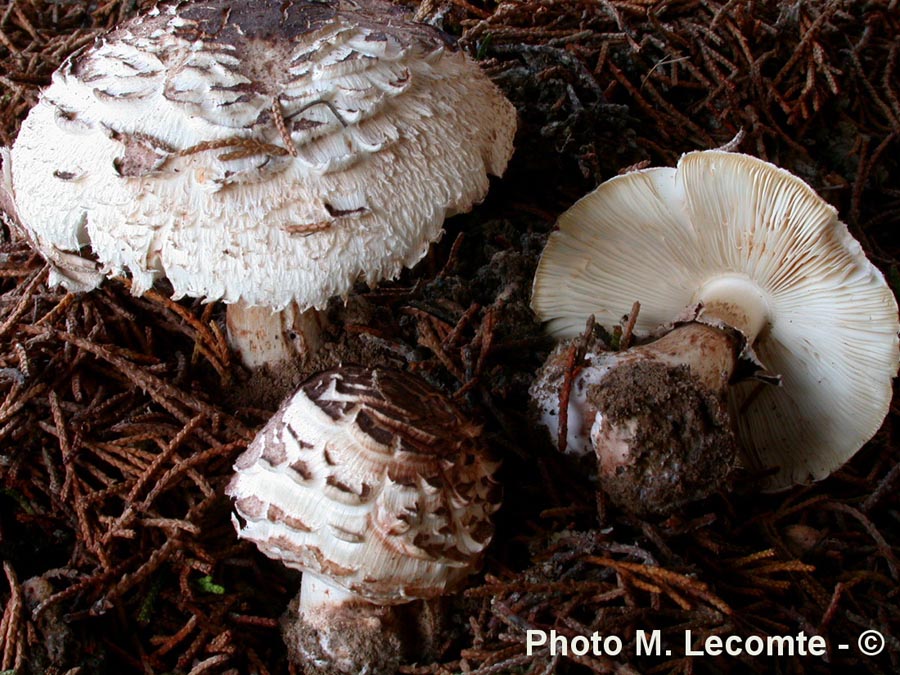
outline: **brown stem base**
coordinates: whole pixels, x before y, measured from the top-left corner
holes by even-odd
[[[280,623],[290,659],[307,675],[394,675],[401,664],[432,661],[440,657],[439,648],[446,643],[448,628],[442,599],[417,600],[395,605],[377,605],[311,577],[310,573],[304,573],[307,593],[305,599],[302,591],[290,604]]]
[[[587,395],[603,417],[591,437],[597,457],[599,485],[615,504],[628,511],[644,516],[665,514],[688,502],[703,498],[721,488],[734,467],[736,458],[736,443],[726,405],[719,394],[706,386],[684,366],[671,366],[658,360],[648,359],[629,362],[612,370]]]

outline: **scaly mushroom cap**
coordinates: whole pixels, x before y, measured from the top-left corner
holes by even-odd
[[[823,478],[846,462],[878,429],[888,410],[898,363],[898,306],[881,273],[870,263],[833,208],[797,177],[761,160],[735,153],[709,151],[684,154],[676,169],[656,168],[623,175],[604,183],[559,218],[559,230],[550,237],[534,280],[533,307],[552,333],[562,337],[578,334],[587,316],[594,314],[599,322],[616,323],[636,300],[641,303],[637,329],[650,330],[669,322],[686,307],[706,302],[723,309],[730,296],[736,325],[753,325],[748,335],[763,366],[782,377],[782,386],[763,386],[752,380],[730,387],[730,407],[737,424],[745,463],[755,469],[779,468],[766,484],[770,490]]]
[[[358,278],[372,284],[416,263],[440,235],[444,217],[467,210],[488,192],[487,173],[502,174],[512,150],[516,112],[496,87],[435,28],[410,23],[398,8],[383,0],[331,0],[230,2],[211,0],[162,6],[115,29],[63,64],[24,123],[4,168],[20,222],[54,267],[53,279],[76,291],[95,287],[105,275],[131,274],[137,295],[165,275],[175,294],[282,309],[293,300],[303,309],[323,306],[331,296],[347,294]]]
[[[499,487],[492,477],[498,465],[486,457],[479,431],[454,404],[418,377],[399,371],[348,366],[314,375],[280,409],[235,464],[236,473],[226,492],[235,498],[239,536],[254,542],[263,553],[289,566],[327,577],[335,584],[380,605],[442,595],[475,570],[493,533],[491,515],[499,506]]]

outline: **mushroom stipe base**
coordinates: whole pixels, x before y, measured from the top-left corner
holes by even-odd
[[[448,625],[441,600],[421,600],[396,606],[378,606],[359,600],[328,609],[318,608],[312,621],[299,612],[299,594],[289,605],[280,622],[283,637],[292,661],[300,665],[304,675],[358,675],[363,667],[366,675],[395,675],[399,666],[404,663],[429,662],[439,657],[442,644],[446,640]]]
[[[595,332],[573,339],[584,343],[584,361],[572,365],[573,372],[566,411],[568,455],[596,458],[598,485],[614,503],[625,510],[643,516],[667,514],[724,488],[739,459],[732,418],[727,407],[727,390],[738,367],[744,341],[739,332],[693,321],[677,326],[654,341],[616,352],[610,350]],[[568,356],[572,340],[563,341],[547,360],[529,391],[538,423],[546,427],[552,438],[558,440],[564,387],[567,381]]]
[[[730,418],[722,396],[706,386],[684,366],[671,366],[654,360],[639,360],[611,370],[600,383],[589,387],[587,397],[591,404],[603,413],[604,425],[600,435],[607,441],[598,443],[598,483],[614,503],[630,512],[646,516],[669,513],[689,502],[703,498],[722,488],[735,465],[736,446]],[[614,435],[627,444],[628,450],[623,453],[615,452],[616,443],[608,442]]]

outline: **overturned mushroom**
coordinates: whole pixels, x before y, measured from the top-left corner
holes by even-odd
[[[598,456],[600,477],[620,502],[639,511],[666,511],[689,497],[677,494],[685,472],[704,473],[703,465],[686,466],[689,455],[704,457],[703,447],[728,456],[729,432],[716,401],[726,402],[735,427],[742,463],[765,476],[764,487],[774,490],[823,478],[842,465],[876,432],[888,410],[898,363],[898,306],[881,273],[869,262],[834,210],[800,179],[763,161],[739,154],[708,151],[685,154],[675,169],[649,169],[614,178],[578,202],[559,219],[559,232],[552,233],[535,277],[532,306],[554,335],[574,336],[592,313],[601,323],[617,321],[636,299],[641,304],[637,327],[647,332],[668,324],[661,339],[617,354],[589,353],[569,402],[568,421],[573,448],[593,447]],[[550,363],[532,390],[546,424],[557,433],[559,400],[552,397],[564,378],[558,363]],[[650,446],[686,447],[688,455],[646,456]],[[659,488],[658,476],[665,475],[671,489]],[[705,428],[703,438],[688,437]]]
[[[117,28],[64,62],[24,123],[12,150],[3,156],[4,186],[20,225],[52,265],[51,280],[74,290],[90,290],[106,276],[130,274],[135,295],[166,276],[175,295],[227,302],[230,338],[246,364],[253,366],[286,358],[315,344],[316,319],[307,310],[322,308],[332,296],[346,296],[358,279],[373,284],[416,263],[441,234],[444,217],[468,210],[488,192],[487,173],[501,175],[511,154],[516,112],[495,86],[437,29],[409,22],[401,10],[384,0],[331,0],[231,2],[210,0],[164,5]]]
[[[499,504],[499,488],[492,477],[498,465],[486,457],[478,426],[472,424],[452,402],[417,377],[400,371],[349,366],[314,375],[286,402],[239,459],[227,493],[234,498],[239,536],[254,542],[263,553],[303,572],[298,615],[286,621],[285,634],[292,657],[312,673],[394,673],[401,659],[422,657],[415,637],[406,633],[396,606],[422,598],[434,598],[454,589],[475,570],[492,535],[491,516]]]

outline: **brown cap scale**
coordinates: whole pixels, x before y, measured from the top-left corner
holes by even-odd
[[[400,371],[346,366],[313,376],[286,402],[238,460],[227,492],[235,499],[236,524],[240,537],[253,541],[263,553],[304,572],[299,604],[299,619],[289,631],[291,652],[312,672],[392,672],[404,641],[387,610],[378,608],[441,595],[454,589],[477,568],[492,534],[491,516],[499,505],[499,488],[493,477],[498,465],[487,457],[478,428],[450,401],[419,378]],[[384,646],[369,650],[363,655],[356,652],[362,643]]]
[[[639,300],[638,331],[664,333],[664,338],[617,355],[596,356],[583,395],[574,397],[576,427],[569,430],[590,439],[601,465],[612,467],[611,482],[624,476],[622,463],[641,454],[635,425],[653,425],[652,419],[642,415],[641,389],[624,384],[642,377],[645,359],[691,375],[698,401],[709,400],[706,391],[721,399],[733,418],[741,461],[749,468],[766,474],[765,487],[772,490],[823,478],[847,461],[878,429],[889,407],[898,361],[898,306],[881,273],[869,262],[833,209],[799,178],[762,160],[735,153],[707,151],[686,154],[675,169],[661,168],[629,173],[606,182],[560,217],[559,230],[551,236],[535,277],[532,306],[551,332],[562,337],[575,335],[591,313],[602,323],[615,322]],[[712,405],[657,408],[657,419],[683,415],[684,429],[703,415],[710,428],[722,429]],[[633,399],[633,412],[607,416],[588,404],[588,391],[596,401],[605,387],[605,400]],[[558,416],[546,384],[534,387],[542,416],[552,431]],[[621,365],[634,370],[633,377],[606,378]],[[654,510],[671,509],[675,501],[663,499]],[[741,377],[754,371],[770,384]]]
[[[441,234],[444,217],[468,210],[488,192],[488,173],[501,175],[511,154],[516,111],[485,75],[438,30],[410,22],[399,8],[384,0],[260,0],[250,3],[207,0],[163,5],[124,24],[64,62],[22,126],[13,148],[3,152],[3,201],[52,267],[51,279],[73,290],[88,290],[110,275],[130,274],[136,295],[167,277],[175,295],[228,302],[231,339],[248,366],[278,360],[315,343],[314,320],[303,314],[349,292],[358,280],[373,284],[417,262]]]

